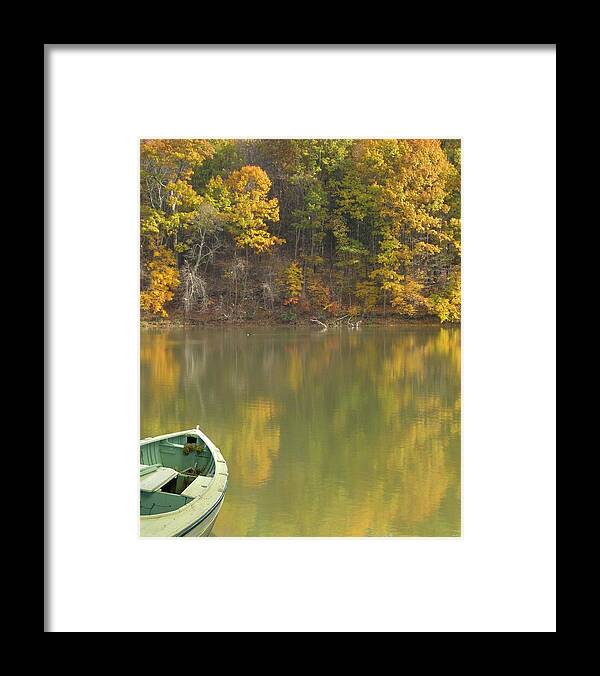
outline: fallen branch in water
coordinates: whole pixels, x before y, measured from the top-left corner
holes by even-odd
[[[345,324],[351,329],[358,329],[362,323],[362,319],[354,321],[352,319],[348,314],[339,318],[333,319],[327,323],[324,322],[315,318],[311,318],[310,321],[319,324],[323,329],[321,330],[326,330],[331,327],[337,327],[341,328]]]

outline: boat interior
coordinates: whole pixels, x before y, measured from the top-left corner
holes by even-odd
[[[200,436],[188,433],[140,444],[140,515],[158,514],[178,509],[206,491],[215,472],[215,461],[213,455]]]

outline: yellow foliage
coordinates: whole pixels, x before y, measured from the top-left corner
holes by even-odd
[[[441,324],[447,321],[454,322],[460,321],[461,317],[461,280],[459,271],[456,271],[451,275],[449,284],[442,294],[434,294],[428,300],[428,305],[431,311],[439,317]]]
[[[173,298],[174,290],[181,284],[174,254],[163,246],[153,251],[153,257],[147,265],[150,275],[150,287],[140,293],[140,303],[142,310],[165,317],[169,316],[163,306]]]
[[[294,261],[284,270],[284,283],[287,295],[284,305],[297,304],[300,298],[304,282],[302,270],[298,262]]]
[[[355,294],[358,299],[361,300],[363,308],[366,312],[370,312],[375,309],[379,295],[376,283],[372,280],[366,280],[364,281],[357,282],[355,290]]]
[[[177,180],[168,183],[166,187],[168,193],[167,204],[174,212],[177,209],[186,212],[191,212],[198,209],[202,201],[202,199],[195,191],[189,183],[181,180]]]
[[[407,279],[406,282],[390,284],[389,288],[392,294],[391,304],[403,315],[411,317],[424,312],[428,309],[426,304],[426,300],[420,293],[423,287],[423,285],[411,279]]]
[[[214,147],[210,141],[201,139],[146,139],[141,141],[141,153],[142,179],[149,175],[158,180],[189,180],[193,173],[193,168],[212,156],[214,152]]]
[[[283,244],[285,240],[272,234],[269,230],[266,221],[279,222],[279,204],[276,198],[268,199],[267,196],[271,188],[271,182],[267,174],[262,168],[255,166],[245,166],[240,169],[232,172],[225,181],[220,177],[215,177],[210,180],[207,189],[208,199],[227,217],[237,248],[250,248],[257,254],[265,252],[278,244]]]

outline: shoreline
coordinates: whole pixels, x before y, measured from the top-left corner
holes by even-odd
[[[260,327],[314,328],[316,331],[325,330],[309,318],[301,318],[288,322],[273,318],[227,320],[213,319],[187,319],[176,317],[172,318],[158,318],[154,319],[144,318],[140,319],[140,329],[200,328],[221,327],[255,328]],[[374,317],[361,320],[361,327],[422,326],[456,328],[461,327],[461,322],[448,322],[442,323],[433,318],[421,318],[417,319],[403,318],[388,318]],[[340,328],[347,325],[343,322],[336,326],[332,324],[326,328]]]

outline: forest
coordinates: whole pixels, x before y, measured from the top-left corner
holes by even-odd
[[[250,321],[292,323],[310,320],[326,326],[336,322],[403,321],[459,322],[461,314],[460,140],[450,139],[258,139],[142,139],[140,151],[140,277],[141,318],[150,321],[179,320],[197,323]]]

